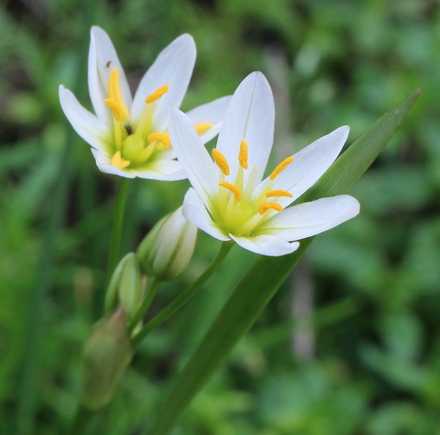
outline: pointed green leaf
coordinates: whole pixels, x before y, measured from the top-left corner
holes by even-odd
[[[259,257],[238,284],[201,343],[175,381],[170,394],[159,413],[151,434],[158,435],[166,435],[193,398],[211,378],[219,367],[229,355],[237,343],[251,327],[258,316],[293,269],[314,238],[310,238],[302,241],[298,251],[283,257]],[[302,202],[349,192],[375,159],[399,126],[421,92],[416,91],[391,112],[385,115],[379,120],[345,152],[341,155],[328,171],[308,193],[301,198]]]

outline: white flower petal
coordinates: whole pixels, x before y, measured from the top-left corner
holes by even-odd
[[[215,195],[218,190],[218,169],[214,164],[206,149],[203,145],[191,122],[187,116],[175,108],[171,113],[170,122],[170,135],[174,150],[180,163],[185,171],[190,182],[198,194],[206,204],[209,204],[209,198]]]
[[[160,159],[162,160],[156,160],[149,163],[148,168],[139,170],[132,170],[132,173],[136,176],[140,178],[159,180],[166,181],[170,181],[181,180],[186,178],[186,174],[182,167],[180,163],[176,160]]]
[[[132,98],[130,89],[122,66],[120,62],[115,49],[109,37],[105,31],[97,26],[93,26],[91,30],[91,41],[89,53],[88,79],[89,83],[89,92],[95,112],[102,121],[108,123],[112,122],[111,112],[106,106],[104,102],[108,95],[108,84],[111,71],[116,67],[119,71],[120,87],[123,99],[129,112],[132,104]]]
[[[294,161],[285,168],[277,177],[274,189],[281,189],[286,190],[292,194],[294,198],[282,198],[279,202],[284,206],[288,205],[299,197],[314,184],[327,170],[335,160],[339,154],[349,134],[349,126],[342,126],[331,133],[319,139],[294,155]]]
[[[258,233],[270,233],[275,235],[288,241],[299,240],[318,234],[335,227],[340,224],[352,218],[358,214],[360,209],[359,202],[354,198],[348,195],[340,195],[333,197],[320,199],[306,203],[297,205],[284,210],[271,218],[258,228]]]
[[[234,183],[238,167],[238,158],[241,140],[246,140],[249,148],[249,155],[248,160],[249,170],[245,171],[245,182],[254,166],[260,169],[256,182],[260,181],[264,173],[272,146],[273,142],[274,120],[275,116],[273,96],[270,86],[263,74],[259,72],[255,72],[247,76],[238,87],[226,112],[224,122],[218,138],[217,148],[227,159],[231,169],[230,180]]]
[[[60,84],[59,91],[59,96],[61,105],[64,112],[69,121],[77,133],[88,143],[95,149],[105,153],[110,147],[109,142],[110,132],[105,124],[102,122],[94,115],[81,106],[73,93]]]
[[[92,152],[95,158],[98,168],[103,172],[129,178],[139,177],[140,178],[167,181],[172,181],[185,179],[186,175],[178,161],[162,159],[151,162],[151,166],[144,169],[131,169],[128,167],[121,170],[115,167],[111,164],[111,158],[108,154],[104,154],[92,149]]]
[[[88,85],[90,97],[94,110],[98,118],[107,125],[111,126],[112,118],[112,114],[105,102],[105,100],[108,96],[107,92],[107,88],[101,81],[98,70],[96,44],[95,39],[93,36],[93,29],[92,27],[88,59]]]
[[[289,243],[282,239],[272,235],[264,234],[252,238],[238,237],[230,235],[233,240],[239,245],[245,249],[255,253],[267,256],[280,256],[292,253],[300,247],[298,242]]]
[[[202,143],[206,143],[218,134],[222,125],[226,110],[231,100],[232,96],[224,96],[226,97],[219,98],[209,103],[197,107],[186,113],[194,125],[196,124],[208,122],[214,125],[207,131],[199,135]]]
[[[183,214],[186,219],[194,225],[216,239],[223,241],[231,240],[225,235],[211,218],[203,202],[194,189],[190,188],[185,196],[183,206]]]
[[[107,155],[93,149],[91,150],[96,161],[96,163],[100,171],[105,173],[119,176],[127,178],[133,178],[136,176],[129,171],[118,169],[111,164],[111,158]]]
[[[189,34],[184,34],[176,39],[160,53],[156,60],[143,77],[134,98],[131,112],[132,120],[137,121],[140,117],[145,105],[145,98],[162,86],[169,85],[168,91],[159,99],[155,102],[150,104],[156,104],[152,121],[155,129],[160,132],[168,130],[168,125],[169,113],[171,108],[179,108],[187,90],[196,59],[196,50],[193,38]]]

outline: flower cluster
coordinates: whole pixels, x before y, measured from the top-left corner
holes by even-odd
[[[342,195],[287,207],[295,201],[321,177],[338,156],[348,136],[349,128],[344,126],[321,138],[299,152],[286,158],[264,179],[273,140],[275,111],[271,88],[263,74],[258,72],[252,73],[241,83],[232,97],[224,97],[199,107],[185,114],[178,110],[185,94],[195,62],[196,50],[192,36],[182,35],[164,49],[142,79],[133,99],[125,75],[110,39],[102,29],[93,26],[91,33],[88,81],[90,95],[95,114],[84,109],[70,91],[60,85],[60,102],[67,117],[80,136],[90,144],[99,169],[104,172],[130,178],[138,177],[169,181],[188,178],[192,186],[185,196],[182,213],[189,222],[220,241],[233,240],[243,248],[262,255],[275,256],[288,254],[299,248],[298,240],[326,231],[357,215],[359,211],[359,203],[352,196]],[[219,132],[217,144],[210,155],[204,145]],[[160,248],[151,246],[152,252]]]
[[[261,72],[254,72],[244,79],[232,97],[223,97],[194,109],[185,114],[178,110],[186,93],[196,58],[195,44],[191,36],[186,34],[179,37],[163,50],[141,80],[133,98],[126,76],[110,39],[101,28],[94,26],[91,31],[91,40],[88,63],[88,86],[94,114],[80,104],[72,92],[61,85],[59,89],[60,102],[65,114],[75,130],[90,145],[98,167],[103,172],[127,178],[141,178],[171,181],[187,178],[192,186],[186,194],[182,206],[158,222],[144,239],[136,251],[123,257],[117,266],[118,243],[112,243],[109,267],[112,277],[109,281],[105,303],[105,316],[98,322],[83,349],[82,402],[85,407],[94,410],[104,406],[110,399],[132,357],[135,346],[195,294],[221,263],[234,242],[249,251],[268,256],[283,256],[298,249],[300,240],[328,230],[357,215],[359,211],[359,202],[351,196],[342,195],[291,205],[324,174],[338,156],[348,136],[349,128],[344,125],[295,154],[288,156],[265,177],[265,172],[273,143],[275,112],[273,96],[269,83]],[[156,316],[144,325],[144,317],[162,281],[173,280],[186,269],[191,259],[196,242],[197,228],[224,242],[212,263],[193,283]],[[218,134],[218,141],[210,154],[204,146]]]

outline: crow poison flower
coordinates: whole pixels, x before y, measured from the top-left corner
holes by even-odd
[[[348,135],[349,128],[344,126],[321,138],[294,155],[286,158],[263,180],[264,173],[272,146],[274,123],[274,104],[271,89],[263,74],[257,72],[249,75],[237,89],[226,112],[224,122],[211,157],[201,142],[191,121],[180,111],[173,109],[170,120],[170,134],[176,154],[192,185],[185,197],[183,211],[185,218],[212,236],[222,241],[233,240],[245,249],[267,256],[279,256],[294,252],[299,246],[298,240],[326,231],[357,215],[359,211],[359,202],[351,196],[343,195],[322,199],[285,208],[298,198],[318,180],[336,159]]]
[[[126,78],[116,52],[108,35],[101,28],[94,26],[91,30],[91,40],[88,63],[88,81],[90,97],[96,116],[82,107],[72,92],[61,85],[59,91],[61,105],[69,121],[80,136],[91,145],[97,165],[101,171],[129,178],[137,177],[162,180],[174,180],[186,178],[172,148],[168,130],[168,121],[171,108],[179,108],[186,92],[195,62],[196,50],[192,37],[187,34],[180,36],[161,52],[156,60],[143,77],[133,99]],[[230,97],[224,97],[187,112],[204,144],[218,133]]]

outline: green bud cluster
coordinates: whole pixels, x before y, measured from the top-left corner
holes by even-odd
[[[147,309],[155,290],[150,289],[153,293],[145,297],[144,291],[147,275],[161,281],[174,279],[186,269],[192,256],[196,240],[197,228],[185,220],[180,209],[165,217],[156,224],[140,245],[137,253],[129,253],[121,259],[113,274],[106,294],[105,309],[107,316],[97,323],[84,346],[82,358],[82,402],[88,409],[97,409],[105,405],[110,399],[132,357],[130,331],[135,328],[128,324],[139,322],[140,328],[143,312],[138,313],[139,310]]]

